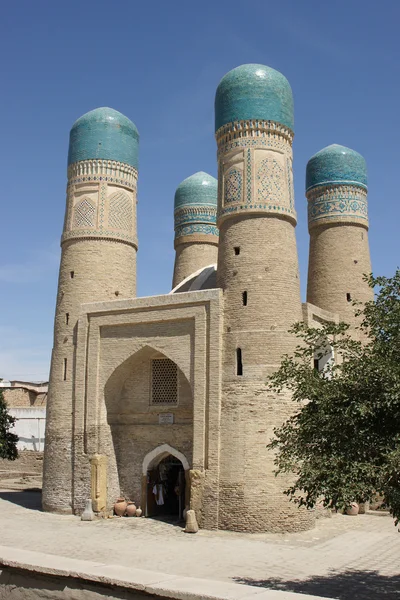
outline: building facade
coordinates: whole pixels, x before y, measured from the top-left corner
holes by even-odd
[[[296,223],[292,163],[294,126],[292,90],[285,76],[267,66],[250,64],[235,68],[221,79],[215,98],[215,130],[218,164],[218,181],[201,171],[184,180],[176,190],[174,211],[176,256],[171,293],[150,298],[136,298],[136,204],[138,133],[134,123],[108,107],[95,110],[78,119],[71,130],[68,173],[67,206],[64,227],[47,416],[43,498],[44,510],[79,514],[90,496],[96,513],[106,513],[120,495],[141,505],[146,515],[182,515],[184,507],[194,508],[200,527],[241,531],[298,531],[313,527],[315,512],[297,509],[283,493],[291,479],[274,475],[274,455],[266,447],[276,428],[293,413],[291,397],[266,391],[266,377],[279,367],[282,355],[294,351],[295,339],[287,332],[292,323],[303,320],[310,324],[343,319],[356,324],[350,308],[352,299],[370,299],[361,275],[370,271],[367,228],[365,160],[355,152],[334,144],[311,158],[307,170],[310,234],[310,260],[307,303],[301,304],[295,227]]]

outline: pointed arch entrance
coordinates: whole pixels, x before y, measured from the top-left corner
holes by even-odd
[[[183,510],[189,503],[190,488],[189,483],[189,464],[187,458],[180,452],[168,444],[162,444],[147,454],[143,460],[142,471],[142,504],[145,508],[145,516],[150,517],[170,517],[178,520],[183,518]]]

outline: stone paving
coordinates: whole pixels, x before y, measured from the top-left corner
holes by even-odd
[[[315,530],[294,534],[244,534],[202,531],[195,535],[184,534],[180,526],[150,519],[120,518],[83,522],[77,517],[48,514],[40,511],[40,492],[0,491],[0,543],[5,546],[86,560],[159,571],[164,573],[239,583],[345,600],[400,600],[400,536],[389,515],[369,514],[352,517],[340,515],[319,519]]]

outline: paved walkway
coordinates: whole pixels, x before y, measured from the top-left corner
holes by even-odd
[[[244,534],[202,531],[195,535],[184,534],[180,527],[150,519],[116,518],[85,523],[76,517],[49,514],[40,512],[40,494],[36,492],[0,491],[0,544],[7,546],[61,556],[151,570],[173,575],[234,582],[345,600],[400,600],[400,535],[389,516],[367,514],[354,517],[339,515],[319,520],[316,529],[298,534]]]

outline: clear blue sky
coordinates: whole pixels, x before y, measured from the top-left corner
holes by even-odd
[[[305,168],[308,158],[327,144],[338,143],[353,148],[365,156],[369,171],[370,244],[374,273],[391,275],[399,264],[399,105],[400,87],[399,0],[334,0],[272,0],[135,1],[71,0],[67,1],[18,0],[3,3],[0,25],[1,79],[0,107],[2,116],[0,162],[2,174],[0,256],[0,378],[46,379],[48,375],[60,251],[59,246],[65,207],[66,166],[69,129],[77,117],[98,106],[112,106],[132,119],[140,131],[138,296],[158,294],[170,291],[173,263],[173,196],[179,182],[200,169],[216,176],[216,151],[213,126],[213,105],[216,86],[226,72],[242,63],[262,63],[281,71],[291,82],[295,104],[295,131],[294,156],[296,203],[299,220],[297,232],[303,300],[307,275],[308,241],[304,187]]]

